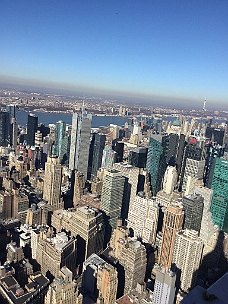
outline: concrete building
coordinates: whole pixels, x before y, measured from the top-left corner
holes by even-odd
[[[203,243],[202,239],[198,237],[198,232],[194,230],[189,230],[188,229],[177,232],[175,242],[173,253],[172,262],[172,270],[176,273],[177,279],[177,288],[182,290],[184,292],[189,292],[189,290],[195,287],[197,275],[201,259],[202,251],[203,247]]]
[[[77,283],[73,281],[73,275],[71,271],[65,266],[63,267],[62,267],[57,278],[53,281],[49,287],[47,294],[46,293],[44,304],[82,304],[82,296],[79,292]]]
[[[51,205],[53,209],[54,210],[63,208],[63,203],[60,196],[61,196],[61,191],[62,171],[62,166],[61,166],[59,158],[55,156],[51,156],[50,158],[49,156],[45,165],[44,187],[43,190],[43,199],[47,201],[48,201],[49,205]]]
[[[119,240],[120,246],[123,248],[120,250],[121,254],[119,256],[119,260],[120,264],[124,267],[125,275],[125,279],[124,294],[128,293],[137,286],[137,283],[143,283],[144,281],[145,274],[146,270],[146,262],[147,264],[146,255],[146,250],[144,246],[136,238],[129,238],[126,240]]]
[[[62,228],[71,233],[71,235],[79,239],[83,240],[81,245],[82,255],[82,261],[93,253],[99,253],[103,249],[104,235],[104,231],[105,229],[103,216],[101,212],[94,208],[86,206],[87,207],[80,207],[76,209],[61,210],[57,210],[53,213],[51,221],[52,225],[56,230],[58,232],[62,230]]]
[[[13,197],[13,193],[10,191],[8,191],[0,190],[0,218],[3,219],[8,219],[12,217],[12,211]]]
[[[55,236],[45,232],[40,232],[37,244],[36,255],[36,261],[40,264],[41,268],[41,272],[45,275],[49,272],[52,277],[58,277],[59,271],[63,266],[67,266],[72,272],[75,272],[76,267],[77,247],[77,243],[75,238],[70,237],[64,232],[58,232]]]
[[[162,231],[162,239],[161,246],[159,251],[158,264],[161,264],[170,268],[171,266],[174,247],[176,235],[176,233],[182,230],[184,218],[184,213],[183,208],[181,204],[176,203],[167,207],[164,214],[163,224]]]
[[[185,192],[187,188],[188,177],[190,176],[191,177],[195,179],[202,180],[203,180],[204,175],[205,161],[206,160],[196,160],[189,158],[187,158],[185,168],[183,182],[182,187],[182,191]]]
[[[36,272],[29,276],[28,282],[25,286],[21,286],[13,276],[7,276],[1,279],[0,286],[0,293],[6,301],[10,304],[20,304],[24,303],[29,304],[43,304],[45,295],[47,291],[48,286],[50,282],[48,279],[39,272]]]
[[[156,278],[154,288],[152,304],[172,304],[174,303],[175,291],[176,274],[167,268],[158,266],[156,269]]]
[[[133,230],[135,237],[142,239],[142,242],[154,245],[156,236],[157,225],[158,221],[159,209],[155,199],[146,197],[143,192],[139,192],[138,194],[132,202],[130,202],[127,222],[127,226]]]
[[[111,265],[95,254],[92,254],[83,264],[82,287],[82,291],[84,295],[89,297],[96,301],[99,297],[99,303],[108,304],[114,303],[116,299],[118,281],[117,272],[115,268]]]

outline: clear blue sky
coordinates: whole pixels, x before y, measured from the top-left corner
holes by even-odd
[[[191,99],[202,103],[206,95],[209,104],[228,104],[228,0],[106,0],[0,0],[0,81],[9,80],[11,76],[28,83],[45,84],[65,88],[90,88],[95,91],[129,92],[133,96],[148,95],[158,99],[187,100]]]

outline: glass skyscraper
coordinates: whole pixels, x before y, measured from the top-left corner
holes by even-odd
[[[227,233],[228,233],[228,157],[222,157],[216,159],[216,162],[213,176],[212,185],[211,187],[213,191],[212,203],[211,204],[212,219],[215,225],[218,225],[220,229]]]

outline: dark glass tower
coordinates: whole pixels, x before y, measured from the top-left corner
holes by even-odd
[[[31,115],[28,115],[27,128],[27,144],[31,146],[34,146],[35,140],[35,132],[37,131],[38,125],[38,117],[33,114],[29,114]]]
[[[129,155],[129,164],[135,167],[142,168],[146,168],[147,157],[148,149],[145,147],[140,147],[130,150]]]
[[[227,233],[228,233],[228,157],[223,157],[219,158],[216,158],[216,162],[214,170],[213,178],[211,187],[213,191],[212,203],[211,204],[212,219],[215,225],[218,225],[220,229]]]
[[[123,160],[123,159],[124,143],[120,141],[118,140],[120,139],[116,139],[112,141],[112,148],[117,154],[117,161],[115,162],[122,162]]]
[[[95,134],[94,144],[93,151],[92,169],[92,175],[96,176],[97,174],[97,170],[101,167],[103,152],[103,150],[105,146],[106,135],[97,133],[98,134]]]
[[[202,217],[203,213],[203,206],[204,208],[203,198],[201,195],[197,194],[193,193],[195,194],[188,195],[184,197],[182,201],[184,212],[184,229],[192,229],[198,232],[198,234],[200,233]]]
[[[3,146],[7,146],[9,142],[9,113],[5,111],[0,111],[0,145]]]
[[[208,156],[206,161],[206,165],[205,182],[205,187],[211,188],[214,171],[216,160],[217,157],[222,157],[224,154],[225,147],[223,145],[223,147],[219,145],[214,145],[209,148]]]
[[[167,158],[169,147],[169,136],[167,135],[162,136],[159,134],[152,134],[150,138],[147,160],[146,168],[147,168],[150,176],[152,191],[153,196],[156,196],[157,192],[161,190],[162,182],[163,177],[167,166],[168,161]]]

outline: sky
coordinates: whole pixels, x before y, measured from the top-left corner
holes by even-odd
[[[228,108],[228,0],[223,0],[86,0],[0,0],[0,81],[37,85],[43,85],[48,87],[95,92],[104,92],[116,95],[143,97],[154,99],[196,104],[202,103],[206,96],[208,107],[220,106]]]

